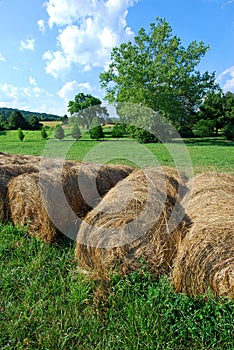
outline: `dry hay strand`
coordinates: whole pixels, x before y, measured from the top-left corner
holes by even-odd
[[[6,216],[5,209],[6,211],[5,206],[5,198],[6,196],[5,189],[0,183],[0,221],[1,221],[5,220]]]
[[[13,224],[21,226],[26,226],[28,232],[31,234],[40,238],[44,241],[49,242],[55,241],[58,237],[58,233],[47,212],[46,207],[40,192],[39,173],[33,173],[31,174],[24,174],[14,178],[8,183],[8,195],[9,207]],[[56,177],[52,183],[52,179],[51,174],[44,174],[44,183],[48,180],[47,182],[52,190],[56,181]]]
[[[75,239],[79,225],[82,219],[92,207],[91,204],[99,200],[100,194],[96,191],[92,191],[91,185],[96,184],[96,181],[100,183],[100,191],[102,196],[109,185],[109,189],[112,184],[107,184],[102,188],[103,181],[102,176],[102,171],[93,164],[88,165],[72,162],[65,162],[57,160],[48,160],[48,167],[45,166],[39,173],[21,175],[11,180],[8,186],[8,193],[9,205],[12,221],[18,225],[26,225],[28,232],[39,237],[46,242],[51,242],[55,241],[63,234],[73,239]],[[89,197],[86,203],[87,198],[84,198],[79,186],[81,183]],[[99,171],[97,178],[97,170]]]
[[[181,238],[184,212],[176,199],[178,182],[171,173],[178,177],[178,173],[168,168],[153,168],[142,170],[136,170],[110,190],[94,210],[87,215],[82,223],[78,232],[75,253],[81,271],[96,279],[108,279],[110,274],[117,271],[121,274],[127,274],[132,271],[139,270],[144,266],[148,271],[156,276],[169,272]]]
[[[226,296],[234,298],[234,214],[233,210],[234,198],[234,177],[230,175],[211,173],[207,173],[196,177],[193,182],[192,192],[190,201],[186,202],[187,199],[185,195],[186,212],[193,222],[189,232],[182,242],[179,248],[178,254],[175,260],[172,278],[172,282],[177,292],[183,292],[187,294],[203,294],[210,290],[217,296]]]
[[[12,164],[16,164],[20,165],[28,163],[31,164],[38,164],[40,161],[41,157],[37,156],[27,155],[11,154],[3,153],[5,152],[0,152],[0,165]]]

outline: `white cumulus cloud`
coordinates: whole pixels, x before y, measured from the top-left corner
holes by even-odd
[[[31,76],[30,75],[29,80],[30,85],[38,86],[37,85],[37,83],[35,78]]]
[[[79,83],[75,80],[67,82],[62,86],[62,87],[57,93],[59,97],[63,99],[67,102],[69,100],[74,99],[74,97],[80,90],[84,91],[85,90],[88,92],[92,91],[92,88],[89,82],[85,82]]]
[[[25,41],[21,40],[20,43],[20,50],[29,50],[33,51],[34,50],[35,40],[33,39],[26,39]]]
[[[221,73],[218,78],[218,82],[222,85],[222,88],[224,92],[231,91],[229,92],[234,92],[234,66],[231,66]]]
[[[46,31],[45,24],[45,23],[42,19],[41,20],[37,20],[39,21],[37,22],[39,31],[42,32],[43,35]]]
[[[46,62],[45,71],[55,77],[62,75],[75,64],[83,70],[90,70],[95,67],[105,67],[109,61],[111,49],[115,46],[118,46],[122,42],[128,41],[133,39],[133,33],[131,29],[127,24],[128,9],[140,0],[50,0],[46,2],[46,7],[49,18],[49,25],[51,29],[55,25],[60,27],[59,34],[57,38],[58,50],[54,52],[45,53],[43,57]]]

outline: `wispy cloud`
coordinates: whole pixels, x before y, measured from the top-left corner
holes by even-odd
[[[19,45],[20,50],[29,50],[33,51],[35,46],[35,40],[33,39],[25,39],[27,40],[22,41],[24,40],[20,41],[20,47]]]
[[[218,82],[221,84],[222,88],[224,91],[225,92],[229,91],[234,92],[234,66],[231,66],[221,73],[218,77]]]

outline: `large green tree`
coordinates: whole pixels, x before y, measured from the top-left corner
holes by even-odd
[[[25,129],[29,129],[29,124],[25,119],[21,113],[20,111],[16,110],[10,114],[9,121],[9,128],[17,130],[18,128]]]
[[[224,97],[222,91],[220,91],[216,93],[211,93],[207,95],[205,99],[203,104],[200,107],[199,115],[202,120],[206,119],[208,120],[212,120],[214,123],[215,130],[217,136],[218,132],[218,131],[223,125],[225,115],[224,106]]]
[[[166,20],[157,18],[156,23],[152,23],[148,33],[142,27],[135,38],[134,44],[130,42],[122,44],[118,47],[113,48],[111,55],[111,62],[108,69],[104,72],[100,74],[100,80],[101,86],[106,92],[105,99],[111,102],[130,102],[151,108],[155,111],[159,111],[171,120],[175,126],[179,127],[187,122],[194,115],[208,91],[212,91],[216,89],[215,78],[215,73],[201,73],[195,69],[210,47],[201,42],[192,41],[186,49],[182,44],[181,39],[177,36],[173,35],[171,27]]]
[[[207,95],[203,103],[200,107],[199,113],[199,117],[203,119],[212,120],[214,123],[216,134],[218,134],[218,131],[222,128],[228,123],[234,124],[234,94],[228,91],[225,95],[221,90],[216,93],[211,93]]]
[[[69,101],[68,106],[68,110],[71,115],[72,116],[76,116],[78,122],[81,127],[89,129],[92,123],[93,119],[97,117],[100,119],[105,120],[105,117],[109,116],[106,107],[102,107],[101,104],[102,102],[97,98],[89,94],[80,93],[75,96],[74,101]]]

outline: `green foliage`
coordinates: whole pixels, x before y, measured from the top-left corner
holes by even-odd
[[[99,125],[95,127],[91,129],[90,128],[89,134],[90,132],[90,138],[93,139],[100,140],[98,139],[104,138],[104,134],[103,129],[101,125]]]
[[[89,129],[92,125],[92,121],[97,117],[100,123],[105,123],[105,119],[108,115],[108,113],[106,107],[101,107],[101,101],[97,98],[89,94],[80,93],[75,96],[75,97],[74,101],[69,101],[68,106],[68,110],[71,115],[71,116],[76,115],[79,125],[83,127],[84,128]]]
[[[105,99],[111,102],[115,101],[120,102],[129,102],[150,108],[155,111],[161,111],[165,116],[169,117],[175,126],[180,126],[186,122],[192,115],[196,114],[197,108],[202,102],[207,93],[216,89],[215,77],[215,73],[210,74],[206,72],[202,75],[196,68],[202,58],[210,48],[202,42],[192,41],[187,48],[183,47],[180,38],[172,34],[172,29],[165,19],[157,19],[157,22],[150,25],[150,29],[148,33],[143,28],[139,30],[134,42],[124,43],[112,50],[111,57],[111,62],[108,70],[100,74],[100,79],[101,87],[105,89],[106,93]]]
[[[165,276],[157,281],[144,270],[126,277],[115,276],[108,284],[100,284],[82,276],[77,270],[77,263],[74,259],[74,243],[65,238],[55,245],[50,245],[26,234],[24,230],[10,225],[0,225],[1,240],[0,245],[0,265],[1,277],[0,300],[1,316],[0,339],[1,349],[8,350],[12,349],[49,350],[65,349],[74,350],[80,349],[89,350],[143,349],[184,350],[192,349],[199,350],[229,350],[234,348],[233,334],[234,302],[225,298],[215,299],[210,295],[191,297],[181,294],[175,294]]]
[[[74,123],[71,130],[71,134],[73,138],[77,140],[78,139],[81,137],[81,132],[79,127],[77,123]]]
[[[211,120],[200,119],[195,125],[193,131],[194,135],[201,137],[201,138],[206,137],[212,136],[214,132],[214,122]]]
[[[228,122],[232,122],[233,125],[234,123],[234,93],[228,92],[225,95],[225,102],[224,100],[225,106],[224,108],[225,112],[225,121]]]
[[[25,136],[25,134],[23,132],[21,128],[18,128],[17,132],[19,140],[22,141],[24,140]]]
[[[135,132],[134,135],[136,139],[139,143],[144,143],[142,144],[149,143],[153,143],[158,142],[158,140],[153,134],[146,130],[138,128]]]
[[[208,94],[204,102],[200,107],[199,116],[202,119],[209,120],[213,121],[214,127],[215,127],[216,135],[218,134],[218,130],[223,126],[224,116],[225,118],[224,103],[224,97],[221,91],[220,91],[216,93],[212,93]]]
[[[119,124],[115,124],[112,129],[112,137],[116,138],[119,139],[117,138],[122,138],[123,136],[123,130]]]
[[[47,128],[46,127],[42,127],[41,132],[42,139],[46,139],[48,137],[47,130],[46,132]]]
[[[102,124],[101,123],[100,119],[96,116],[97,117],[94,117],[91,123],[90,129],[91,128],[93,128],[98,126]]]
[[[17,130],[18,128],[25,129],[29,129],[29,124],[25,119],[21,113],[21,112],[17,111],[13,111],[10,116],[9,119],[8,124],[9,122],[10,129]]]
[[[65,137],[64,130],[61,125],[57,125],[54,132],[54,137],[57,139],[61,140]]]
[[[227,140],[234,140],[234,124],[231,122],[230,122],[226,124],[223,129],[223,134]]]
[[[33,112],[15,109],[12,108],[0,107],[0,115],[2,115],[5,121],[8,121],[10,116],[12,112],[17,111],[19,111],[27,121],[32,117],[34,116],[38,118],[39,121],[54,121],[58,120],[61,118],[57,115],[49,114],[47,113]]]
[[[68,117],[66,114],[61,118],[62,124],[66,125],[67,123],[68,125]]]
[[[42,128],[42,124],[40,123],[38,118],[36,116],[32,116],[32,118],[31,116],[28,122],[29,124],[29,129],[34,130],[40,130]]]

